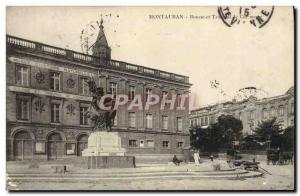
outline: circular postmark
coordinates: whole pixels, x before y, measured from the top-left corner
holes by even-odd
[[[254,27],[259,28],[261,28],[267,24],[270,20],[274,11],[274,6],[231,6],[219,6],[218,9],[218,13],[221,19],[226,26],[231,27],[241,24],[249,24]]]
[[[81,49],[83,53],[90,55],[92,55],[92,47],[95,42],[97,38],[98,32],[98,28],[100,28],[100,24],[97,20],[97,22],[91,22],[86,25],[85,28],[83,28],[80,35]]]

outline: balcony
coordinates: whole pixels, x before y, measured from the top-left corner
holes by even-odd
[[[118,70],[130,73],[135,73],[140,75],[149,76],[160,79],[170,81],[177,82],[190,85],[189,82],[189,77],[167,72],[162,71],[150,68],[115,60],[110,60],[104,59],[102,60],[98,57],[85,54],[77,52],[48,45],[8,35],[7,35],[6,39],[7,45],[7,52],[10,49],[19,49],[23,51],[28,52],[40,54],[45,54],[60,59],[65,59],[70,60],[76,62],[80,62],[92,66],[100,68],[104,68],[114,70]]]

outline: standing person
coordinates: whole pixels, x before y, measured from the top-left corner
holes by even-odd
[[[196,166],[200,165],[200,160],[199,151],[197,150],[195,150],[193,157],[194,157],[195,165],[198,165]]]
[[[210,159],[213,163],[214,158],[213,154],[210,155]]]

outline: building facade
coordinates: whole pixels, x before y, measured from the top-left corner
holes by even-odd
[[[232,115],[236,118],[241,120],[243,125],[243,135],[249,135],[253,134],[253,130],[257,127],[258,123],[275,117],[277,121],[281,126],[283,128],[294,125],[294,111],[295,107],[294,102],[294,87],[291,87],[285,94],[273,97],[258,99],[255,97],[251,96],[247,99],[237,102],[235,101],[216,104],[199,108],[190,112],[190,127],[195,127],[199,126],[205,128],[211,124],[216,123],[218,117],[223,114],[226,115]]]
[[[88,137],[92,130],[92,125],[86,114],[89,109],[91,97],[87,83],[92,78],[98,86],[103,87],[105,93],[129,95],[130,100],[137,94],[146,99],[150,92],[158,95],[169,94],[181,94],[188,93],[191,85],[188,77],[180,75],[111,59],[111,50],[107,42],[101,23],[97,40],[92,49],[94,55],[89,55],[7,35],[7,63],[6,67],[7,73],[6,105],[7,111],[7,160],[30,160],[34,159],[45,160],[52,160],[69,157],[81,156],[82,150],[86,148]],[[118,131],[122,139],[122,147],[126,148],[128,154],[171,154],[182,153],[182,148],[189,145],[189,123],[187,111],[161,111],[157,105],[148,110],[130,110],[122,109],[118,110],[112,131]]]

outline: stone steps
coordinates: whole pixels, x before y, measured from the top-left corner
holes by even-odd
[[[82,182],[109,181],[124,181],[137,180],[170,179],[235,179],[248,178],[259,177],[263,175],[262,173],[255,171],[238,170],[234,171],[223,171],[201,172],[190,171],[185,172],[179,171],[169,171],[161,172],[163,171],[155,172],[141,172],[137,173],[133,172],[129,173],[104,173],[106,174],[98,173],[89,174],[75,173],[55,174],[51,173],[47,174],[9,174],[9,181],[18,182],[22,181],[31,182],[37,181],[50,182]]]
[[[53,173],[41,174],[30,174],[26,173],[22,174],[23,173],[13,174],[9,174],[10,177],[46,177],[44,176],[53,177],[103,177],[113,177],[117,176],[120,177],[141,176],[147,176],[168,175],[176,175],[180,174],[189,175],[202,175],[207,176],[228,175],[234,175],[250,173],[248,171],[244,170],[240,171],[229,171],[209,172],[205,172],[189,171],[185,172],[179,171],[170,171],[150,172],[140,172],[112,173],[68,173],[68,172],[64,174]]]

